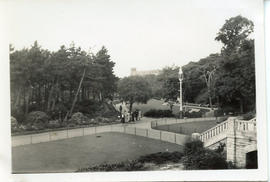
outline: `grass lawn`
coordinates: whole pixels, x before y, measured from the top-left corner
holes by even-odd
[[[61,140],[43,143],[13,147],[12,150],[12,169],[13,173],[25,173],[60,172],[72,172],[77,170],[80,168],[103,163],[113,163],[123,161],[136,159],[140,156],[152,153],[170,151],[168,152],[178,151],[182,152],[183,147],[178,145],[143,137],[119,133],[103,133],[96,135],[92,135]]]
[[[168,125],[164,125],[156,127],[155,129],[166,131],[174,132],[175,133],[179,133],[187,135],[191,135],[193,133],[201,133],[213,127],[218,124],[216,121],[199,121],[201,122],[196,122],[180,123]]]
[[[164,110],[170,110],[170,107],[166,105],[161,105],[165,102],[164,101],[155,99],[150,99],[146,104],[142,104],[134,103],[133,106],[133,110],[138,109],[142,111],[142,113],[146,113],[144,112],[151,110],[149,109]],[[173,106],[173,114],[175,114],[179,113],[179,107],[175,106]]]
[[[170,107],[167,105],[161,105],[165,102],[164,101],[155,99],[151,99],[145,104],[141,104],[135,103],[133,104],[133,108],[134,110],[137,109],[141,110],[143,114],[144,113],[152,109],[161,110],[170,110]],[[173,106],[172,110],[175,115],[179,114],[179,106]],[[187,108],[186,112],[187,111],[188,111],[192,109],[193,108]],[[208,110],[206,109],[200,109],[205,111],[208,112]]]

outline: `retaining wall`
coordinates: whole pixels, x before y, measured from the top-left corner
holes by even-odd
[[[164,141],[177,144],[179,145],[183,145],[188,141],[190,140],[190,137],[186,135],[183,135],[170,132],[153,130],[154,129],[148,129],[140,128],[129,126],[125,126],[119,125],[115,126],[111,125],[112,126],[102,126],[85,128],[71,129],[64,130],[60,131],[55,131],[37,134],[26,135],[16,136],[12,136],[12,145],[13,147],[18,146],[38,143],[47,142],[64,139],[84,136],[107,132],[116,132],[134,135],[140,136],[153,139]]]

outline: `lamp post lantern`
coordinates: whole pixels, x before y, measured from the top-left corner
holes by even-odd
[[[182,86],[183,76],[182,67],[180,67],[179,70],[179,76],[180,88],[179,93],[180,91],[179,99],[180,111],[179,109],[180,113],[180,118],[184,117],[183,116],[183,105],[182,90]]]

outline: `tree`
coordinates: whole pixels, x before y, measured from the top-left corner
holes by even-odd
[[[36,41],[29,49],[25,48],[21,50],[17,50],[10,44],[10,67],[11,89],[11,103],[12,115],[18,119],[18,115],[23,116],[18,120],[23,120],[24,116],[25,115],[32,111],[42,111],[47,112],[51,117],[55,113],[62,118],[68,118],[76,107],[77,101],[86,101],[92,99],[96,101],[97,95],[101,95],[105,98],[111,98],[116,91],[116,83],[117,79],[113,72],[114,63],[110,59],[107,49],[104,46],[96,55],[90,52],[86,52],[79,47],[76,47],[74,43],[67,48],[65,46],[61,46],[59,50],[52,52],[42,49],[40,45]]]
[[[218,62],[220,62],[222,58],[220,54],[210,54],[210,55],[206,57],[201,59],[197,62],[191,62],[183,67],[184,78],[183,87],[185,91],[188,94],[185,94],[185,99],[190,102],[201,103],[209,103],[210,107],[212,104],[212,102],[217,102],[218,99],[214,100],[216,96],[215,92],[216,92],[215,86],[216,78],[216,70]]]
[[[216,69],[216,67],[215,67],[211,70],[205,70],[204,72],[204,76],[203,74],[205,81],[205,82],[207,86],[209,100],[209,104],[211,108],[212,109],[213,109],[212,102],[212,96],[211,92],[213,83],[213,77],[215,73]]]
[[[130,105],[130,109],[129,107],[130,113],[132,110],[132,105],[135,103],[148,103],[146,102],[150,99],[151,93],[151,89],[148,84],[148,83],[143,77],[139,76],[129,76],[131,77],[126,77],[120,80],[119,79],[118,87],[118,91],[120,98],[122,98],[124,101],[129,103]]]
[[[179,97],[179,91],[180,85],[178,77],[179,67],[171,66],[173,67],[165,67],[162,71],[160,75],[158,77],[162,84],[162,96],[169,105],[170,107],[171,112],[173,107],[173,106],[176,102],[178,97]]]
[[[110,55],[108,55],[108,50],[103,46],[100,51],[98,51],[96,55],[93,58],[97,68],[98,74],[98,78],[100,78],[100,87],[101,87],[100,91],[99,96],[101,100],[104,98],[108,98],[112,100],[113,98],[113,94],[116,92],[117,88],[117,82],[118,78],[114,75],[113,68],[115,64],[115,63],[110,60]]]
[[[238,15],[238,16],[230,18],[228,21],[227,19],[225,23],[219,31],[215,40],[220,41],[222,42],[224,46],[223,47],[222,49],[224,53],[228,53],[229,54],[235,50],[237,50],[241,45],[248,37],[253,31],[254,24],[253,23],[253,22],[244,17],[243,17],[240,15]]]
[[[254,46],[254,41],[248,37],[253,31],[253,22],[241,16],[236,16],[226,21],[226,22],[220,30],[216,39],[224,44],[222,51],[223,60],[219,62],[217,70],[217,81],[216,85],[217,89],[219,95],[222,99],[223,104],[239,105],[239,109],[241,113],[245,111],[255,109],[255,69]]]

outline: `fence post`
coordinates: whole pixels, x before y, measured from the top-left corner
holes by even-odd
[[[51,132],[49,132],[49,141],[51,141]]]
[[[82,128],[83,130],[83,137],[85,132],[84,131],[84,127]]]
[[[135,137],[136,135],[136,126],[135,128]]]
[[[146,129],[146,136],[148,139],[148,129]]]
[[[32,135],[30,135],[30,142],[32,145]]]
[[[175,144],[176,142],[176,132],[175,134]]]
[[[160,130],[160,141],[161,139],[162,132]]]

